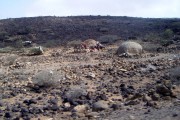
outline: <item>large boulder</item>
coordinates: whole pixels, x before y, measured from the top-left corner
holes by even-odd
[[[117,51],[117,55],[121,56],[122,55],[132,56],[137,55],[141,55],[143,50],[142,46],[138,43],[129,41],[125,41],[127,42],[123,42],[120,46]]]

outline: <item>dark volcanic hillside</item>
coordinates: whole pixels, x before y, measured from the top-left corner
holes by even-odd
[[[75,40],[79,39],[82,40],[89,38],[99,39],[101,37],[105,35],[113,35],[117,38],[126,39],[135,39],[139,38],[142,39],[146,39],[148,35],[152,34],[158,36],[162,34],[166,29],[172,29],[175,34],[179,34],[180,30],[180,19],[158,19],[142,18],[122,17],[100,16],[94,16],[60,17],[51,17],[46,17],[23,18],[10,19],[0,20],[0,39],[1,43],[3,42],[8,43],[20,40],[24,41],[29,40],[33,41],[36,43],[44,43],[48,41],[56,41],[57,43],[61,43],[66,41]]]

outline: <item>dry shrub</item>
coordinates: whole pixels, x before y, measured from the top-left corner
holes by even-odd
[[[67,46],[71,47],[75,47],[81,44],[82,41],[80,40],[74,40],[69,42],[68,41]]]
[[[157,49],[162,47],[161,46],[161,45],[148,42],[143,43],[140,45],[142,45],[144,50],[150,52],[157,52]]]
[[[105,36],[100,36],[98,39],[99,42],[100,40],[100,43],[109,44],[115,43],[117,40],[121,40],[119,39],[121,38],[116,35],[103,35]]]
[[[8,66],[13,65],[18,57],[17,55],[11,55],[1,58],[4,60],[2,61],[4,66]]]
[[[0,48],[0,53],[9,53],[13,51],[15,51],[15,49],[11,47],[3,47],[5,48]]]
[[[39,47],[35,47],[31,48],[30,49],[28,53],[30,55],[42,55],[44,52],[42,47],[40,45]]]
[[[49,70],[45,70],[38,72],[34,77],[32,80],[32,82],[36,85],[41,87],[45,87],[58,86],[60,81],[65,77],[63,76],[65,76],[63,72],[59,72],[61,73],[55,71]]]

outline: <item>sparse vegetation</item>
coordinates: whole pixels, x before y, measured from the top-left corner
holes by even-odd
[[[0,53],[10,53],[15,50],[13,49],[15,48],[10,47],[6,47],[4,48],[0,48]]]
[[[174,34],[172,30],[170,29],[166,29],[163,34],[163,37],[166,39],[171,39],[172,38]]]
[[[67,46],[71,47],[75,47],[81,44],[82,40],[78,40],[80,39],[76,40],[73,40],[67,43]]]
[[[42,47],[40,46],[38,47],[34,47],[30,48],[30,50],[28,52],[29,55],[42,55],[44,52]]]
[[[163,38],[159,35],[155,33],[149,33],[145,35],[143,39],[143,41],[148,42],[150,42],[159,43],[162,39]]]
[[[67,43],[67,41],[71,41],[75,39],[79,39],[83,40],[91,38],[106,42],[116,41],[119,38],[123,40],[130,39],[139,39],[148,38],[147,40],[155,41],[159,39],[166,29],[171,29],[175,34],[179,34],[178,29],[179,23],[179,19],[148,19],[144,18],[122,17],[100,16],[91,16],[69,17],[50,17],[46,17],[24,18],[17,19],[13,19],[1,20],[2,25],[0,27],[3,31],[0,35],[0,39],[4,41],[8,41],[14,39],[18,36],[24,38],[21,40],[26,41],[31,40],[33,35],[33,40],[38,44],[42,44],[48,43],[47,46],[49,46],[49,40],[58,41],[58,44]],[[56,45],[55,43],[51,45]],[[71,22],[68,21],[71,20]],[[9,44],[4,44],[7,45]]]
[[[62,73],[60,74],[57,72],[50,70],[45,70],[38,72],[34,77],[32,81],[33,83],[34,84],[41,87],[51,87],[58,86],[61,80],[63,80],[64,75]]]
[[[2,60],[4,66],[8,66],[13,65],[18,57],[17,55],[10,55],[8,56],[3,58],[3,62]]]
[[[0,40],[0,73],[0,119],[10,120],[23,119],[23,120],[36,119],[48,120],[53,119],[86,119],[146,119],[151,120],[152,118],[171,119],[179,119],[180,110],[178,98],[180,97],[179,80],[179,67],[175,68],[176,66],[180,66],[179,56],[180,46],[179,33],[171,25],[179,21],[180,19],[151,19],[124,17],[98,16],[79,16],[75,17],[41,17],[31,18],[9,19],[0,21],[0,31],[6,32]],[[79,53],[73,52],[73,47],[81,43],[80,48],[92,51],[89,53]],[[130,38],[136,43],[125,44],[119,47],[119,43],[127,42]],[[121,57],[115,54],[117,51],[121,54],[131,55],[126,57]],[[107,43],[102,51],[103,46],[96,40]],[[166,48],[166,52],[160,52],[162,48]],[[22,43],[28,43],[24,47],[21,46]],[[142,56],[135,56],[140,53]],[[41,47],[31,47],[33,46],[43,46]],[[98,28],[106,28],[109,30],[103,29]],[[8,35],[7,39],[4,35]],[[28,45],[32,42],[32,46]],[[97,38],[101,38],[101,41]]]

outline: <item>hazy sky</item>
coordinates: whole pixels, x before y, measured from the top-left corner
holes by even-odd
[[[42,16],[64,16],[85,15],[102,15],[121,16],[125,16],[142,17],[146,17],[161,18],[159,17],[168,18],[176,17],[180,18],[180,0],[0,0],[0,19],[11,18],[23,17]]]

